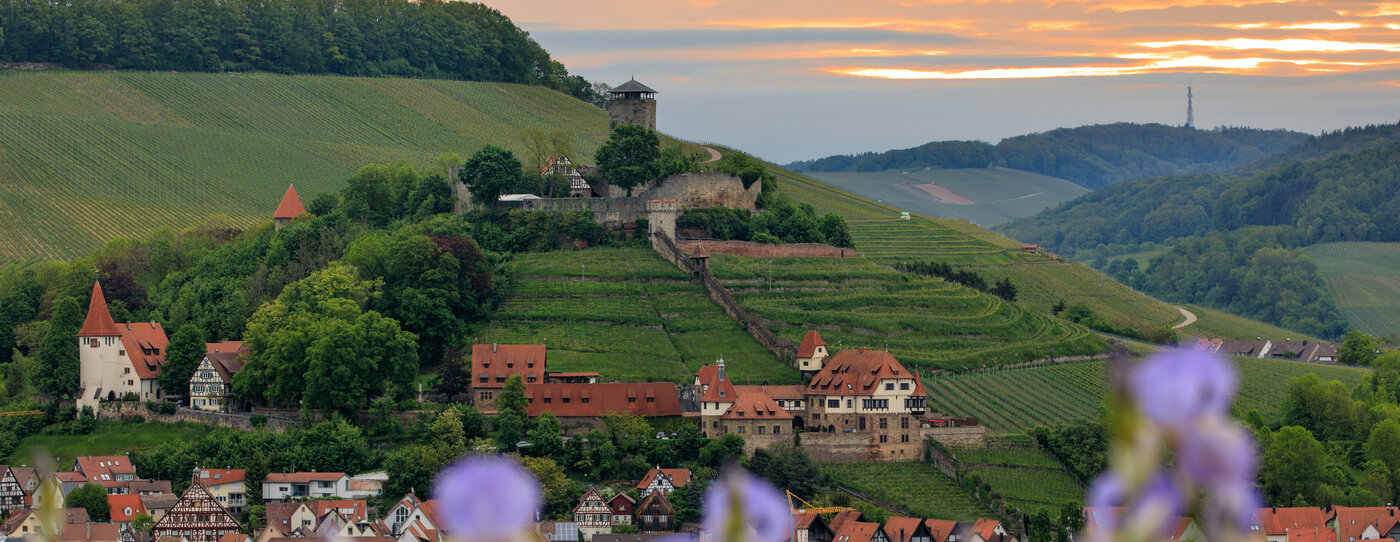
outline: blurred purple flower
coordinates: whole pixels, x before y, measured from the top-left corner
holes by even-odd
[[[1088,494],[1087,506],[1094,509],[1095,526],[1099,533],[1116,531],[1120,520],[1140,529],[1150,529],[1166,536],[1169,529],[1184,509],[1185,499],[1180,490],[1166,473],[1159,472],[1152,476],[1138,492],[1130,495],[1126,483],[1110,471],[1102,475],[1093,483]]]
[[[494,456],[471,456],[452,465],[442,471],[435,482],[433,494],[442,510],[440,514],[449,532],[460,539],[484,539],[502,538],[532,525],[541,502],[539,484],[535,477],[514,461]]]
[[[1263,506],[1263,500],[1252,478],[1214,485],[1210,491],[1210,500],[1206,509],[1210,517],[1210,524],[1232,527],[1242,532],[1249,532],[1250,525],[1255,522],[1258,510]]]
[[[736,504],[733,499],[738,499],[737,505],[742,512],[742,522],[745,527],[752,529],[756,539],[750,542],[782,542],[791,538],[793,525],[791,511],[784,494],[771,484],[740,469],[735,469],[727,474],[707,491],[704,498],[704,511],[703,528],[711,533],[713,537],[721,542],[739,542],[725,539],[730,527],[730,514]]]
[[[1178,466],[1194,483],[1205,486],[1228,484],[1253,480],[1258,456],[1253,436],[1241,427],[1222,419],[1214,419],[1195,425],[1194,430],[1183,437],[1177,455]]]
[[[1159,352],[1134,369],[1130,377],[1129,386],[1134,400],[1143,414],[1157,423],[1168,427],[1185,428],[1203,414],[1223,414],[1228,412],[1237,384],[1237,375],[1232,366],[1219,356],[1207,352],[1179,349]]]

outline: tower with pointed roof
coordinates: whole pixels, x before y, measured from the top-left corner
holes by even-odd
[[[78,334],[80,373],[78,406],[95,406],[102,400],[116,400],[132,392],[142,400],[161,400],[164,395],[157,382],[168,340],[160,324],[155,322],[126,323],[118,324],[112,319],[99,283],[95,282],[88,312],[83,325]]]
[[[656,130],[656,102],[655,97],[657,91],[633,79],[608,91],[609,95],[608,108],[611,128],[622,124],[628,123],[640,125],[652,130]]]
[[[294,218],[303,214],[306,212],[300,198],[293,185],[289,186],[273,214],[275,230],[279,230],[290,222]]]

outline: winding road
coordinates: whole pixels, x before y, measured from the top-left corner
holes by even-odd
[[[1173,326],[1173,329],[1181,329],[1194,323],[1197,319],[1196,315],[1182,307],[1178,306],[1175,308],[1185,317],[1184,321]]]
[[[716,162],[721,159],[721,153],[715,149],[711,147],[705,146],[701,147],[710,153],[711,158],[701,163],[709,163]]]

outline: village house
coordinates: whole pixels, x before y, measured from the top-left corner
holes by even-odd
[[[573,521],[578,524],[578,531],[586,542],[591,540],[594,534],[612,533],[612,510],[596,486],[591,486],[580,498],[579,504],[573,510]],[[640,523],[637,528],[642,529]]]
[[[110,494],[119,495],[132,493],[130,485],[138,480],[134,466],[126,456],[79,456],[75,461],[73,472],[82,477],[79,484],[86,483],[95,483],[102,486]]]
[[[633,522],[633,517],[636,506],[636,501],[631,497],[625,493],[618,493],[612,498],[608,500],[608,505],[612,512],[612,523],[614,526],[621,525],[631,525]]]
[[[678,488],[682,487],[688,483],[691,477],[691,471],[685,468],[663,469],[657,466],[646,473],[635,487],[639,491],[639,495],[644,498],[654,491],[659,491],[668,494]]]
[[[829,356],[825,343],[816,331],[808,331],[799,346],[796,355],[797,367],[804,377],[809,378],[821,370],[824,360]]]
[[[234,396],[232,392],[233,376],[244,365],[249,349],[240,341],[224,341],[215,343],[206,343],[206,353],[194,371],[189,382],[189,404],[192,409],[215,411],[229,411],[233,405]]]
[[[720,417],[720,434],[757,435],[792,435],[794,416],[778,406],[776,402],[765,394],[757,392],[739,393],[731,405]]]
[[[399,542],[439,542],[444,539],[442,535],[441,523],[435,512],[435,500],[420,500],[414,493],[409,493],[399,500],[388,512],[383,520],[383,524],[387,526],[390,534]]]
[[[222,469],[197,469],[197,474],[202,483],[219,504],[228,509],[230,513],[237,515],[242,512],[243,507],[247,505],[245,482],[245,469],[238,469],[226,468]]]
[[[933,542],[933,535],[922,519],[897,516],[892,516],[887,518],[884,528],[885,532],[890,538],[892,542]]]
[[[100,400],[112,401],[131,395],[142,401],[163,400],[164,394],[157,382],[161,367],[165,362],[165,351],[168,340],[162,327],[158,322],[117,324],[112,318],[99,283],[94,283],[89,311],[78,334],[80,374],[78,405],[96,408]]]
[[[1382,507],[1357,507],[1333,506],[1326,525],[1334,530],[1337,542],[1354,542],[1389,538],[1393,540],[1400,539],[1400,508],[1392,506]]]
[[[834,534],[825,521],[821,519],[820,514],[814,513],[799,513],[795,511],[793,512],[795,538],[793,542],[830,542],[834,538]]]
[[[666,532],[672,531],[676,529],[675,516],[675,510],[666,498],[666,494],[660,491],[653,491],[638,503],[636,509],[636,524],[638,531],[643,533]]]
[[[1015,539],[1009,535],[999,520],[984,518],[979,518],[971,524],[967,530],[971,535],[971,542],[1013,542]],[[1178,533],[1185,531],[1188,527],[1184,525]],[[1194,538],[1190,540],[1204,540],[1204,538]],[[1194,522],[1187,521],[1191,526],[1194,527]]]
[[[288,224],[293,219],[306,213],[305,209],[293,185],[289,185],[273,214],[274,222],[274,229],[278,231]]]
[[[0,529],[6,538],[33,540],[51,533],[45,533],[38,510],[23,509],[15,511],[8,516]],[[82,508],[65,509],[60,506],[58,510],[60,520],[65,525],[79,525],[89,523],[90,519],[86,509]]]
[[[1272,507],[1270,508],[1261,508],[1256,515],[1256,522],[1268,542],[1290,542],[1304,534],[1310,534],[1319,542],[1336,540],[1333,527],[1328,526],[1329,514],[1317,507]]]
[[[928,529],[933,542],[960,542],[964,539],[959,533],[958,522],[951,520],[925,519],[924,524]]]
[[[143,507],[150,513],[155,521],[162,519],[168,511],[174,507],[179,501],[179,496],[169,493],[158,493],[154,494],[143,494],[139,496]]]
[[[549,158],[547,162],[542,168],[541,175],[545,177],[551,177],[562,174],[570,180],[570,188],[569,197],[594,197],[591,185],[586,181],[579,168],[575,167],[568,156],[556,155]]]
[[[193,472],[191,478],[191,484],[180,496],[179,501],[160,518],[151,529],[151,538],[156,541],[163,536],[181,537],[189,542],[216,542],[226,534],[236,534],[241,532],[241,526],[236,520],[222,505],[218,503],[201,482],[198,472]]]
[[[1223,340],[1216,352],[1223,355],[1227,355],[1258,358],[1264,358],[1268,353],[1273,345],[1272,341],[1261,339],[1259,340]]]
[[[120,526],[113,523],[97,523],[90,522],[81,524],[67,524],[62,527],[57,542],[120,542]]]
[[[139,514],[150,514],[141,503],[141,496],[136,494],[114,495],[109,494],[107,497],[109,507],[111,522],[116,524],[128,526],[129,528],[131,521]]]
[[[30,503],[30,496],[38,486],[39,482],[35,469],[28,467],[15,467],[0,465],[0,513],[6,513],[28,507]]]
[[[495,398],[504,388],[506,381],[510,376],[519,375],[526,385],[544,383],[547,377],[546,368],[546,345],[526,345],[474,344],[472,351],[472,395],[476,408],[485,413],[495,413]]]
[[[258,535],[257,542],[266,542],[280,538],[320,538],[325,539],[348,538],[366,539],[380,537],[390,540],[388,526],[381,520],[369,520],[367,513],[367,503],[362,500],[313,500],[293,503],[268,503],[265,508],[266,526]]]
[[[322,473],[314,472],[297,472],[295,473],[270,473],[265,476],[261,484],[263,501],[267,502],[291,499],[309,499],[344,496],[349,480],[345,473],[335,472]]]
[[[527,415],[533,418],[545,412],[553,413],[565,428],[585,429],[601,427],[602,417],[612,414],[628,414],[638,416],[682,416],[683,411],[675,384],[664,382],[648,382],[644,383],[620,383],[576,384],[560,383],[526,384]]]
[[[536,532],[539,537],[550,542],[577,542],[579,536],[577,523],[572,521],[542,521],[536,524]],[[607,535],[595,535],[598,536],[609,536]]]

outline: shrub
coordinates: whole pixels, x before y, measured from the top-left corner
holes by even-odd
[[[250,422],[253,427],[257,429],[261,429],[265,427],[269,419],[268,416],[260,414],[252,414],[250,417]]]

